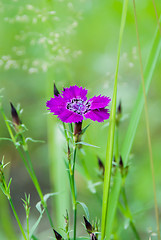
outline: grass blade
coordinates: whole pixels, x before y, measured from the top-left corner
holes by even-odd
[[[130,121],[123,144],[122,148],[121,149],[121,154],[125,165],[127,165],[129,156],[132,146],[136,132],[136,131],[144,104],[144,99],[143,92],[141,84],[139,89],[138,94],[131,116]],[[161,47],[161,41],[159,31],[157,27],[157,31],[155,35],[154,39],[149,55],[146,66],[144,72],[145,84],[145,88],[147,94],[150,84],[158,58],[160,53]],[[117,204],[121,187],[121,178],[119,170],[116,174],[116,176],[114,181],[114,185],[111,192],[109,202],[109,206],[107,219],[108,223],[108,228],[106,233],[107,239],[108,239],[112,230],[112,225],[114,218],[117,206]]]
[[[105,173],[104,183],[103,194],[102,213],[101,232],[101,239],[103,240],[105,237],[106,230],[107,214],[108,207],[109,201],[110,182],[111,174],[111,170],[113,155],[114,138],[115,130],[115,123],[116,107],[117,87],[118,72],[119,66],[120,54],[122,41],[124,28],[126,19],[126,16],[128,4],[128,0],[124,0],[123,6],[121,23],[120,30],[118,47],[117,58],[116,69],[115,74],[114,89],[113,93],[112,106],[110,116],[110,120],[108,133],[107,146],[106,154]]]
[[[133,0],[134,13],[135,17],[136,32],[138,45],[139,55],[140,66],[141,74],[142,85],[144,98],[144,102],[145,116],[146,128],[147,132],[148,144],[150,159],[150,163],[152,175],[153,189],[154,197],[155,211],[157,226],[158,240],[160,240],[160,234],[159,217],[159,213],[157,201],[156,190],[155,176],[154,167],[154,162],[152,150],[151,136],[150,129],[150,125],[149,121],[148,110],[147,99],[145,91],[145,83],[143,71],[142,57],[141,53],[141,49],[139,36],[138,27],[136,11],[135,0]],[[158,24],[159,29],[160,31],[160,24]]]

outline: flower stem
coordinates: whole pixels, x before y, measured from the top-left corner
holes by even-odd
[[[75,179],[74,177],[75,167],[76,154],[77,146],[74,146],[73,157],[73,161],[72,174],[71,178],[72,188],[72,193],[73,203],[74,219],[74,234],[73,236],[74,240],[76,240],[76,225],[77,213],[77,209],[76,194]]]
[[[73,240],[76,240],[76,224],[77,220],[76,222],[77,216],[77,208],[76,193],[75,181],[74,177],[75,167],[76,153],[77,147],[75,144],[73,151],[73,166],[71,167],[70,161],[69,164],[69,178],[71,190],[72,198],[73,205],[74,219],[74,227]]]
[[[27,226],[27,240],[30,240],[29,235],[30,231],[29,233],[29,216],[27,214],[26,218]]]
[[[25,233],[22,226],[19,218],[13,204],[11,197],[9,199],[10,205],[14,214],[15,217],[20,229],[23,236],[25,240],[27,240]]]

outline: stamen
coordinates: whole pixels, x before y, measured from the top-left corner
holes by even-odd
[[[67,107],[68,110],[75,112],[78,114],[82,115],[89,111],[90,109],[90,102],[84,101],[81,99],[72,99],[71,102],[68,102],[66,107]]]

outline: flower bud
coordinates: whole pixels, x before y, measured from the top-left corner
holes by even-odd
[[[53,229],[53,230],[55,234],[55,236],[57,240],[61,240],[62,238],[62,237],[57,231]]]
[[[121,173],[121,174],[124,179],[127,175],[128,173],[128,170],[129,166],[127,166],[125,167],[123,163],[122,157],[120,156],[119,166]]]
[[[97,157],[98,161],[99,169],[102,175],[103,176],[104,176],[105,168],[103,163],[99,157]]]
[[[122,108],[121,101],[120,101],[117,109],[117,113],[121,115],[122,113]]]
[[[121,156],[120,155],[119,166],[121,169],[125,166],[123,166],[123,161]]]
[[[91,234],[93,232],[93,228],[89,221],[87,220],[85,216],[83,216],[85,224],[86,229],[89,234]]]
[[[122,114],[122,109],[121,100],[117,108],[116,119],[116,125],[118,126],[119,125]]]
[[[54,82],[54,96],[58,96],[60,94]]]
[[[11,108],[11,112],[13,123],[16,129],[16,126],[18,126],[22,123],[21,122],[18,115],[16,110],[12,103],[10,101]]]

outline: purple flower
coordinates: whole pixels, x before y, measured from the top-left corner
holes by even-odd
[[[61,94],[50,99],[46,104],[47,108],[55,115],[57,115],[60,120],[66,123],[71,123],[82,122],[83,119],[87,119],[88,118],[94,121],[102,122],[107,119],[108,119],[110,115],[109,113],[109,109],[105,109],[106,105],[107,107],[111,100],[109,97],[98,95],[100,96],[94,96],[94,97],[87,100],[86,96],[88,91],[87,89],[74,85],[76,86],[70,86],[69,88],[65,88],[61,93]]]

